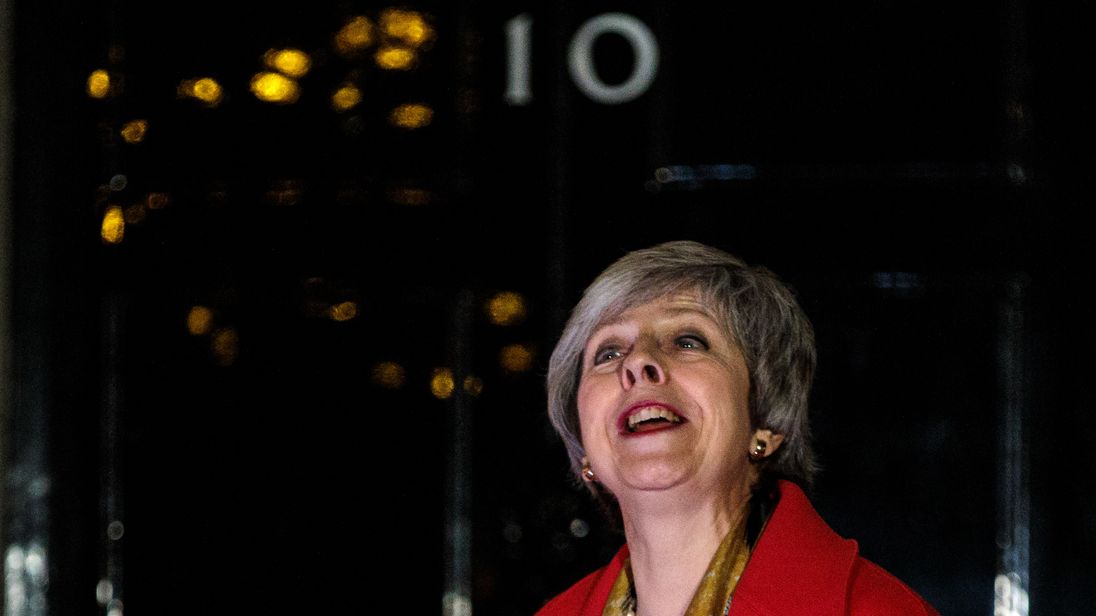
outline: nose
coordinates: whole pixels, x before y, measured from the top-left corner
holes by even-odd
[[[645,342],[637,341],[634,347],[626,356],[621,365],[621,383],[625,390],[630,389],[638,383],[659,384],[665,382],[666,378],[664,367],[657,349]]]

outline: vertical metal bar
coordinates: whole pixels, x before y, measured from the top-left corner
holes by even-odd
[[[13,12],[13,0],[0,0],[0,477],[7,478],[8,436],[9,417],[14,380],[11,374],[11,332],[10,321],[12,244],[11,239],[12,201],[13,130],[14,116],[12,88]],[[0,484],[0,548],[6,553],[7,544],[6,521],[6,486]],[[7,597],[6,585],[0,584],[0,596]],[[0,567],[0,583],[4,580],[4,568]]]
[[[103,308],[102,360],[103,380],[100,441],[100,490],[99,513],[102,547],[100,559],[100,578],[96,588],[96,599],[108,616],[121,616],[123,609],[123,578],[122,539],[124,535],[123,512],[123,493],[121,476],[123,387],[122,383],[120,342],[125,305],[122,297],[115,292],[105,298]]]
[[[1028,403],[1025,362],[1025,322],[1024,305],[1027,281],[1018,277],[1008,282],[1007,296],[1001,307],[1000,329],[998,337],[998,366],[1002,396],[999,420],[998,471],[998,519],[997,524],[998,566],[994,590],[994,616],[1027,616],[1029,612],[1030,564],[1030,501],[1025,428]]]
[[[13,90],[14,12],[11,0],[0,0],[0,396],[0,464],[4,481],[0,498],[1,509],[0,535],[3,551],[3,613],[7,616],[46,616],[49,607],[47,597],[49,563],[50,483],[48,463],[48,437],[46,377],[42,368],[46,355],[43,331],[46,319],[39,314],[29,315],[18,332],[8,326],[18,311],[12,302],[9,285],[15,274],[12,258],[13,183],[14,103]],[[26,292],[21,305],[34,305],[43,288],[39,285]],[[17,366],[10,360],[9,349],[19,347],[28,365]],[[32,264],[42,258],[40,247],[31,240],[30,247],[34,254],[24,255]],[[35,229],[37,238],[42,229]],[[10,437],[18,433],[18,440]]]
[[[998,568],[994,588],[994,616],[1027,616],[1029,612],[1030,566],[1030,501],[1025,433],[1025,419],[1028,403],[1024,355],[1025,321],[1024,306],[1027,281],[1018,276],[1008,282],[1006,298],[1002,306],[998,351],[1002,398],[999,421],[998,520],[997,534]],[[1027,14],[1024,0],[1009,0],[1003,4],[1003,38],[1005,129],[1004,142],[1006,179],[1010,185],[1019,189],[1029,184],[1029,146],[1031,138],[1031,123],[1027,100],[1030,77],[1026,30]]]
[[[1028,94],[1030,78],[1030,63],[1028,58],[1026,29],[1027,15],[1024,0],[1009,0],[1004,6],[1003,50],[1004,68],[1003,88],[1005,99],[1005,132],[1004,137],[1006,172],[1008,182],[1014,186],[1022,186],[1028,183],[1030,173],[1028,169],[1031,134],[1031,115],[1028,104]]]
[[[472,340],[472,323],[474,304],[474,294],[466,288],[457,294],[453,312],[452,354],[454,363],[454,383],[448,433],[450,446],[447,464],[446,491],[446,575],[443,603],[443,616],[472,616],[471,578],[471,528],[470,515],[471,481],[470,457],[472,436],[471,425],[472,418],[469,396],[465,388],[465,379],[471,374]]]

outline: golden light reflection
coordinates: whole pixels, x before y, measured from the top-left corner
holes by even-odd
[[[388,196],[391,201],[401,205],[416,206],[428,204],[432,199],[432,194],[429,190],[414,188],[397,188],[389,191]]]
[[[525,372],[531,369],[533,362],[534,354],[530,348],[524,345],[518,344],[512,344],[503,347],[500,351],[499,356],[499,363],[505,371],[514,373]]]
[[[433,110],[428,106],[421,104],[403,104],[393,109],[389,116],[389,121],[395,126],[407,129],[415,129],[425,127],[431,123],[433,115]]]
[[[144,203],[139,202],[127,206],[124,210],[124,219],[127,224],[139,224],[144,221],[147,212]]]
[[[139,143],[143,141],[146,135],[148,126],[148,121],[141,119],[130,121],[124,124],[120,131],[121,136],[126,143],[133,144]]]
[[[104,213],[101,225],[101,237],[104,242],[110,244],[117,244],[123,241],[125,229],[125,222],[123,210],[119,205],[111,205],[106,208]]]
[[[277,70],[290,77],[299,79],[308,73],[311,67],[311,57],[306,53],[298,49],[288,48],[279,50],[271,49],[264,54],[263,59],[267,67]]]
[[[385,361],[377,364],[373,367],[371,377],[372,382],[381,387],[388,389],[397,389],[403,386],[405,382],[405,370],[401,365],[395,362]]]
[[[373,40],[373,25],[365,16],[356,16],[349,20],[335,35],[334,44],[336,51],[343,56],[351,55],[362,50],[370,45]]]
[[[524,297],[520,294],[515,292],[505,291],[496,294],[488,300],[485,308],[490,322],[496,325],[505,326],[513,325],[522,321],[526,314],[526,305]]]
[[[169,196],[165,193],[152,192],[148,194],[146,199],[148,208],[155,210],[162,209],[168,205],[169,201]]]
[[[110,189],[109,184],[99,184],[95,190],[95,202],[97,206],[104,206],[112,195],[112,191]]]
[[[298,204],[304,196],[304,187],[302,182],[295,180],[282,180],[276,182],[265,194],[266,201],[272,204],[280,206],[290,206]]]
[[[455,386],[454,379],[452,372],[449,368],[437,368],[433,370],[430,385],[431,392],[437,399],[447,399],[452,395]]]
[[[399,40],[408,45],[419,46],[432,40],[434,36],[434,30],[420,13],[413,11],[392,8],[383,10],[380,16],[380,29],[387,38]]]
[[[469,394],[473,396],[478,396],[482,391],[484,386],[482,381],[479,377],[471,376],[467,376],[463,382],[463,389]]]
[[[271,72],[260,72],[253,77],[250,83],[250,88],[253,94],[262,101],[283,104],[293,103],[299,98],[300,90],[296,81],[279,73]]]
[[[239,336],[236,330],[232,328],[220,328],[213,333],[210,344],[216,363],[222,366],[229,366],[235,362],[239,353]]]
[[[350,301],[345,301],[333,305],[328,308],[327,313],[328,317],[333,320],[339,322],[347,321],[355,318],[358,314],[358,307],[356,302]]]
[[[339,112],[346,111],[354,107],[360,103],[362,99],[362,94],[360,89],[351,84],[346,84],[339,88],[332,96],[332,107]]]
[[[186,320],[187,331],[192,335],[204,335],[208,334],[212,331],[214,314],[210,308],[200,305],[194,305],[188,312]]]
[[[111,79],[109,73],[105,70],[99,69],[92,72],[87,79],[86,88],[88,95],[93,98],[100,99],[106,98],[109,95],[111,87]]]
[[[375,53],[374,58],[377,65],[381,68],[387,70],[408,70],[413,66],[416,59],[416,55],[414,51],[403,47],[393,46],[387,46],[381,48]]]
[[[176,91],[182,96],[194,98],[212,107],[216,106],[223,100],[223,88],[215,79],[207,77],[202,78],[183,80]]]

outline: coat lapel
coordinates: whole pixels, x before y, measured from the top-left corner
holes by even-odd
[[[847,588],[858,553],[857,542],[839,537],[817,514],[800,488],[793,483],[780,481],[780,501],[760,537],[734,595],[730,612],[731,616],[806,614],[822,616],[845,614]]]

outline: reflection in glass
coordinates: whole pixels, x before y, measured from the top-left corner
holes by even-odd
[[[277,50],[273,49],[269,50],[264,54],[263,59],[267,67],[274,69],[290,77],[299,79],[308,73],[311,67],[311,59],[308,54],[298,49],[289,48]]]
[[[200,305],[195,305],[188,312],[186,321],[188,332],[192,335],[204,335],[211,332],[213,324],[213,312],[210,308]]]
[[[279,73],[273,72],[260,72],[253,77],[250,83],[250,90],[260,101],[283,104],[293,103],[299,98],[300,92],[299,87],[296,81]]]
[[[437,399],[447,399],[452,395],[455,385],[452,371],[448,368],[437,368],[433,370],[430,385],[431,392]]]
[[[526,372],[532,367],[534,354],[530,348],[525,345],[519,344],[512,344],[503,347],[499,353],[499,362],[501,366],[505,371],[513,373]]]
[[[104,242],[110,244],[118,244],[124,239],[125,225],[124,214],[122,208],[117,205],[111,205],[106,208],[104,213],[101,225],[101,237]]]
[[[412,68],[416,59],[416,55],[414,51],[405,47],[393,46],[387,46],[379,49],[374,56],[377,65],[381,68],[387,70],[407,70]]]
[[[338,89],[332,96],[332,107],[336,110],[341,112],[349,110],[360,103],[362,99],[362,95],[361,90],[352,84],[345,84]]]
[[[344,301],[330,306],[328,310],[328,315],[330,319],[339,322],[347,321],[355,318],[358,314],[358,307],[356,303],[352,301]]]
[[[372,382],[381,387],[388,389],[397,389],[403,386],[405,379],[405,370],[400,364],[390,361],[385,361],[375,365],[372,370]]]
[[[415,129],[425,127],[431,123],[433,115],[433,110],[426,105],[414,103],[415,104],[404,104],[397,107],[390,113],[389,120],[394,126],[407,129]]]
[[[239,351],[239,337],[236,330],[230,327],[218,329],[213,335],[211,341],[211,347],[216,363],[221,366],[230,366],[236,361]]]
[[[147,120],[139,119],[130,121],[124,124],[120,132],[123,139],[126,143],[133,144],[139,143],[143,141],[146,135],[148,125]]]
[[[192,98],[199,100],[211,107],[217,106],[223,100],[223,88],[215,79],[207,77],[185,80],[180,83],[177,91],[180,96]]]
[[[526,313],[525,299],[520,293],[507,291],[498,293],[491,297],[486,304],[486,312],[491,323],[502,326],[513,325],[522,321]]]
[[[354,16],[336,34],[334,40],[335,49],[340,55],[347,56],[357,53],[369,46],[373,40],[373,25],[365,16]]]
[[[387,39],[395,39],[407,45],[419,46],[432,40],[434,36],[434,31],[419,12],[392,8],[384,10],[380,17],[380,28]]]
[[[111,79],[109,73],[105,70],[99,69],[92,72],[87,79],[86,89],[89,96],[93,98],[100,99],[106,98],[109,95],[111,87]]]

